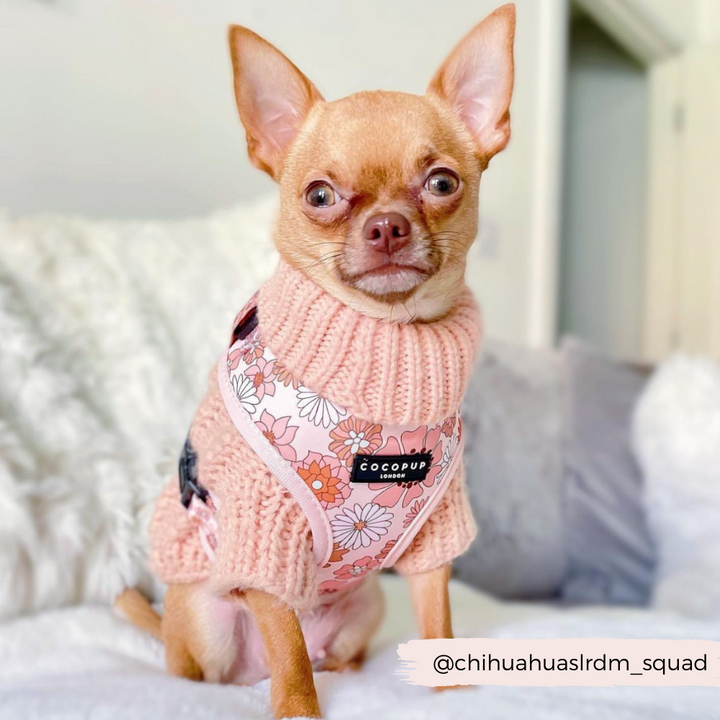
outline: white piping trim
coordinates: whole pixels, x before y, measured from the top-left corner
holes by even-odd
[[[313,537],[313,552],[320,567],[324,566],[330,558],[332,547],[328,539],[333,537],[327,515],[322,509],[312,491],[297,473],[290,463],[277,452],[255,424],[250,414],[243,408],[232,387],[227,369],[227,356],[225,352],[218,364],[218,383],[228,414],[241,435],[272,473],[290,493],[307,517]]]

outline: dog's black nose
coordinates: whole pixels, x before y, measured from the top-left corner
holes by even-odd
[[[391,255],[405,246],[410,241],[411,226],[408,220],[400,213],[391,212],[372,216],[365,223],[363,229],[363,237],[373,248]]]

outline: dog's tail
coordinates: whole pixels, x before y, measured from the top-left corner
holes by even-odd
[[[135,588],[126,588],[118,597],[115,602],[115,607],[123,613],[135,626],[161,640],[161,617],[156,613],[148,599]]]

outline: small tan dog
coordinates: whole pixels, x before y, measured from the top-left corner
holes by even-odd
[[[463,297],[466,255],[477,233],[479,182],[489,160],[506,146],[510,135],[509,107],[513,82],[514,5],[504,5],[475,27],[456,47],[434,76],[425,96],[378,91],[361,93],[326,103],[316,88],[283,54],[251,31],[234,25],[229,34],[237,102],[252,163],[272,176],[280,185],[281,207],[274,240],[283,261],[304,274],[325,292],[355,312],[395,327],[416,324],[431,328],[452,313]],[[248,682],[269,673],[275,717],[320,716],[312,669],[341,669],[358,665],[383,613],[376,574],[330,602],[314,606],[309,614],[300,613],[278,594],[256,586],[233,587],[221,592],[204,582],[170,582],[162,621],[136,591],[126,591],[117,603],[135,623],[164,640],[169,671],[182,677],[224,682]],[[447,562],[425,570],[405,565],[422,638],[452,637],[448,590],[450,567]],[[254,655],[265,656],[263,669],[255,676],[249,669]],[[256,630],[238,628],[250,618]],[[312,644],[321,648],[311,658],[308,649]],[[179,507],[175,488],[171,507]],[[402,502],[410,517],[414,506]],[[322,633],[322,640],[314,642],[313,633]]]

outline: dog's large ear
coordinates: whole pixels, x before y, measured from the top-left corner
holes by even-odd
[[[453,106],[473,135],[480,155],[486,162],[507,145],[510,135],[510,121],[509,106],[512,93],[514,73],[513,48],[515,25],[515,5],[507,4],[496,10],[472,30],[454,49],[439,69],[429,86],[428,92],[441,98]]]
[[[248,153],[253,164],[277,179],[279,175],[283,159],[312,105],[323,98],[314,86],[296,66],[272,45],[247,28],[233,25],[229,29],[229,40],[234,76],[235,95],[241,120],[246,130]]]

